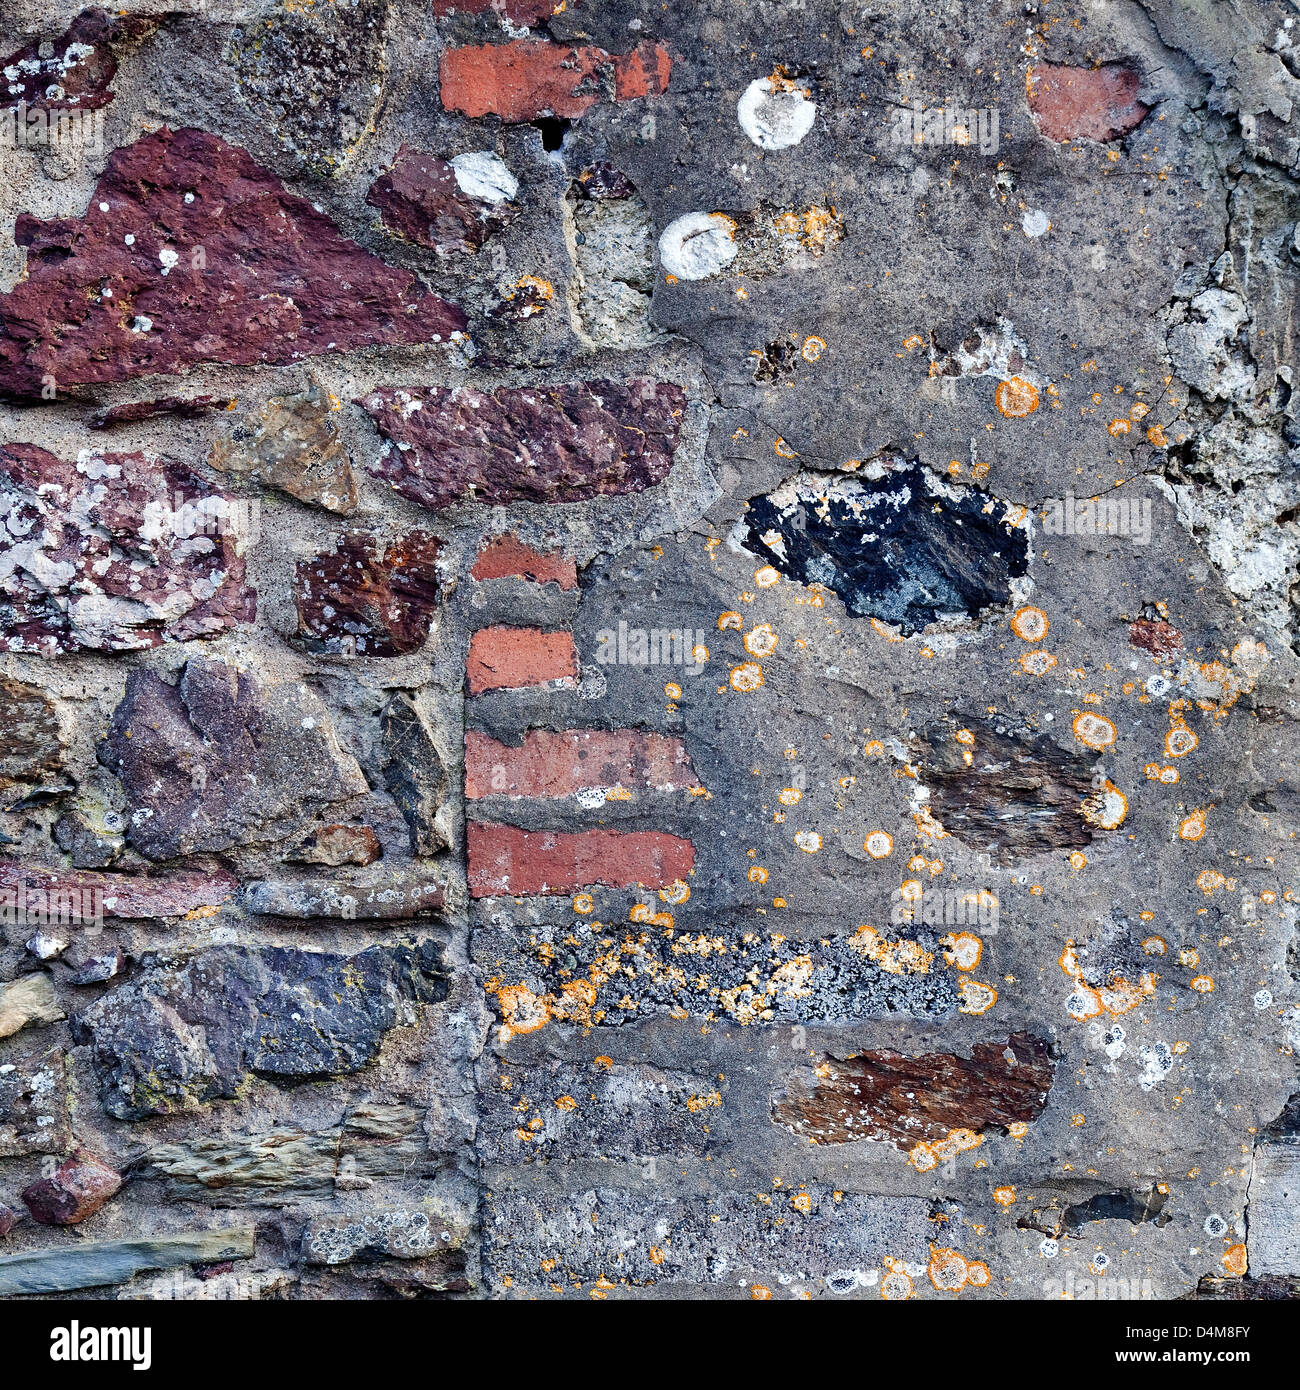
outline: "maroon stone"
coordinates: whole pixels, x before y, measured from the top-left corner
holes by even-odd
[[[105,918],[144,919],[179,917],[199,908],[220,906],[232,896],[239,881],[222,869],[192,869],[154,876],[135,874],[66,873],[0,859],[0,893],[10,894],[19,889],[46,905],[52,914],[74,915],[71,923],[94,920],[101,912]]]
[[[364,535],[342,537],[334,551],[298,564],[295,595],[299,621],[298,636],[308,650],[385,657],[416,651],[427,639],[438,597],[436,562],[441,542],[425,532],[413,532],[389,545],[386,552]]]
[[[120,14],[112,16],[103,9],[90,8],[81,12],[62,36],[54,41],[47,56],[40,55],[41,39],[35,39],[0,63],[0,69],[17,68],[17,77],[4,79],[5,101],[11,109],[21,102],[49,110],[93,110],[112,102],[114,95],[108,88],[118,68],[112,44],[142,37],[157,27],[158,17]]]
[[[30,1185],[21,1194],[34,1220],[43,1224],[72,1225],[87,1219],[102,1207],[122,1186],[122,1176],[96,1156],[84,1148],[78,1148],[60,1166],[53,1175]]]
[[[374,345],[440,342],[466,326],[460,309],[423,291],[411,273],[388,265],[350,241],[305,199],[293,195],[244,151],[198,129],[162,129],[112,153],[83,217],[41,222],[26,214],[17,218],[15,241],[29,248],[27,279],[0,300],[0,392],[20,398],[158,373],[176,373],[196,363],[274,364]]]
[[[817,1066],[797,1069],[773,1095],[772,1108],[776,1121],[815,1143],[840,1143],[863,1139],[890,1142],[906,1150],[947,1137],[952,1129],[982,1130],[1035,1120],[1044,1109],[1055,1071],[1045,1041],[1026,1033],[1015,1033],[1007,1041],[975,1044],[969,1059],[949,1054],[905,1055],[887,1049],[843,1058],[823,1057]]]
[[[480,15],[492,13],[522,27],[533,27],[550,18],[560,6],[560,0],[433,0],[433,12],[436,18],[443,18],[453,15]],[[567,9],[573,9],[579,0],[568,0]]]
[[[637,192],[635,186],[627,176],[609,161],[597,161],[582,170],[575,181],[573,190],[581,197],[595,201],[623,200]]]
[[[19,1219],[19,1214],[4,1203],[0,1203],[0,1237],[7,1236]]]
[[[1183,648],[1183,635],[1178,629],[1164,620],[1142,618],[1133,622],[1129,629],[1129,641],[1131,645],[1146,651],[1157,660],[1162,660]]]
[[[405,496],[435,511],[463,499],[491,504],[572,502],[641,491],[662,482],[670,472],[686,405],[685,393],[676,384],[640,378],[624,383],[603,380],[521,388],[500,387],[488,394],[471,388],[383,388],[361,401],[390,443],[371,468]]]
[[[102,430],[118,424],[138,422],[165,415],[173,415],[182,419],[198,418],[210,412],[230,410],[234,403],[230,398],[205,395],[189,399],[172,396],[117,405],[94,413],[86,421],[87,427],[94,430]]]
[[[476,253],[489,237],[509,223],[517,213],[517,207],[509,200],[494,202],[472,197],[461,190],[453,166],[445,160],[402,146],[391,168],[377,179],[367,194],[367,203],[379,209],[384,226],[391,233],[411,243],[437,251],[441,255]]]
[[[128,651],[214,634],[255,617],[256,593],[244,584],[245,570],[236,545],[242,514],[237,503],[182,465],[137,453],[82,456],[73,463],[32,445],[13,444],[0,449],[0,540],[0,569],[8,556],[14,569],[0,584],[0,650],[53,655],[81,650]]]

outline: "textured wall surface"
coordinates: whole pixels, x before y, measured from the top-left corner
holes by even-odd
[[[195,0],[109,11],[5,0],[0,19],[0,1294],[106,1298],[1263,1298],[1300,1287],[1297,898],[1300,435],[1293,394],[1300,253],[1300,26],[1293,3],[1150,0],[897,1]]]

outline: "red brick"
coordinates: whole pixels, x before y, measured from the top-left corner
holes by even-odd
[[[662,92],[668,87],[672,60],[663,45],[645,42],[630,54],[615,56],[596,46],[571,47],[541,40],[519,40],[507,43],[449,48],[443,55],[440,70],[441,97],[444,108],[477,117],[493,114],[508,122],[527,122],[545,114],[575,120],[610,91],[619,102]]]
[[[1151,109],[1137,99],[1139,73],[1125,64],[1115,63],[1096,68],[1078,68],[1065,65],[1043,63],[1029,69],[1027,76],[1028,103],[1040,130],[1048,139],[1063,141],[1082,138],[1105,142],[1115,139],[1136,127]]]
[[[607,789],[617,787],[668,790],[699,786],[686,749],[679,738],[630,730],[605,731],[599,730],[529,731],[518,748],[504,744],[479,731],[466,732],[466,795],[470,800],[492,795],[523,797],[565,797],[587,788]]]
[[[694,864],[694,847],[688,839],[661,832],[620,832],[597,830],[574,833],[542,831],[532,832],[498,824],[469,822],[467,829],[470,891],[473,897],[508,895],[561,894],[596,885],[620,888],[662,888],[689,875]]]
[[[505,534],[490,538],[481,549],[471,573],[474,579],[481,581],[499,578],[513,578],[541,583],[557,582],[562,590],[573,590],[577,585],[576,561],[557,551],[539,552],[512,535]]]
[[[562,631],[545,632],[537,628],[498,626],[477,631],[472,635],[466,666],[470,694],[476,694],[495,689],[532,687],[559,680],[571,685],[575,683],[578,672],[578,660],[572,634]]]

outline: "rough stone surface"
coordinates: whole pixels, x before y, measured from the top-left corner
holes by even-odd
[[[122,1186],[122,1176],[89,1150],[77,1148],[51,1175],[25,1188],[21,1195],[33,1219],[41,1224],[62,1226],[78,1224],[95,1214]]]
[[[345,516],[355,510],[359,498],[350,458],[332,416],[341,407],[313,382],[306,391],[271,398],[264,407],[240,422],[227,438],[220,439],[207,458],[211,467],[234,474],[248,474],[304,502]]]
[[[28,444],[0,446],[0,639],[0,650],[51,655],[82,650],[125,651],[217,633],[256,616],[256,596],[245,582],[237,516],[231,495],[213,489],[186,465],[136,454],[97,454],[89,448],[70,461]]]
[[[152,956],[134,981],[115,988],[77,1015],[73,1029],[81,1042],[89,1046],[105,1111],[122,1120],[169,1113],[236,1096],[253,1073],[285,1082],[355,1071],[372,1061],[386,1032],[398,1024],[408,1002],[437,1000],[445,995],[445,976],[432,942],[413,947],[373,947],[353,957],[283,948],[216,948],[196,954],[177,969]]]
[[[123,702],[115,710],[98,757],[120,780],[131,810],[128,840],[153,860],[272,838],[302,827],[318,809],[366,790],[359,768],[334,742],[324,706],[304,685],[284,682],[263,689],[251,674],[228,664],[191,658],[174,686],[149,671],[132,671]]]
[[[436,297],[420,292],[411,274],[388,266],[346,239],[308,201],[291,194],[244,151],[198,129],[163,129],[113,153],[83,217],[41,221],[24,214],[15,229],[15,241],[28,249],[28,278],[0,300],[0,394],[39,398],[44,386],[60,390],[157,374],[174,374],[198,362],[277,363],[384,342],[417,343],[444,340],[465,326],[461,312]]]
[[[623,384],[605,380],[534,388],[499,388],[495,391],[389,388],[366,397],[363,404],[388,442],[372,469],[403,495],[435,511],[463,499],[489,504],[516,502],[576,502],[599,496],[637,492],[662,482],[669,474],[686,402],[679,386],[642,379]]]
[[[1232,1301],[1192,1327],[1300,1294],[1293,1154],[1299,1134],[1300,428],[1296,418],[1300,29],[1282,1],[885,5],[567,0],[217,0],[100,16],[18,0],[0,24],[0,261],[0,1195],[2,1293],[148,1301],[916,1300],[955,1347],[928,1375],[1044,1330],[1082,1375],[1134,1344],[1095,1316],[1057,1333],[1048,1304]],[[20,1197],[80,1147],[126,1180],[79,1228],[35,1222]],[[19,105],[52,139],[18,139]]]

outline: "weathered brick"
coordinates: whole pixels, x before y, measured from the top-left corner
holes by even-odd
[[[497,626],[476,631],[471,639],[466,665],[468,687],[471,695],[497,689],[512,689],[544,685],[553,680],[572,687],[579,673],[576,648],[571,634],[563,631],[547,632],[534,628]]]
[[[474,580],[485,581],[500,578],[514,578],[539,583],[555,582],[563,590],[571,590],[577,587],[576,561],[558,551],[539,551],[509,533],[487,539],[480,551],[471,572]]]
[[[478,731],[466,731],[466,797],[472,799],[495,795],[518,797],[566,797],[587,789],[642,788],[667,791],[700,786],[684,744],[677,737],[631,730],[601,730],[529,731],[515,748]]]
[[[663,93],[668,87],[673,61],[664,45],[647,41],[628,54],[612,55],[602,48],[591,46],[571,47],[542,40],[518,40],[509,43],[448,48],[439,67],[443,107],[473,117],[496,115],[508,122],[530,121],[544,115],[576,120],[601,98],[624,101]]]
[[[164,128],[112,153],[83,217],[41,221],[22,213],[15,226],[15,240],[28,249],[27,277],[0,300],[0,394],[33,398],[52,383],[57,390],[157,373],[177,373],[196,363],[287,363],[310,355],[374,345],[440,342],[466,326],[460,309],[422,290],[412,273],[388,265],[345,238],[310,201],[291,194],[244,151],[200,130]]]
[[[1047,138],[1058,141],[1085,138],[1101,142],[1114,140],[1136,127],[1151,109],[1136,98],[1141,76],[1134,68],[1122,63],[1113,63],[1094,68],[1075,67],[1063,64],[1039,63],[1029,70],[1026,83],[1029,105],[1039,129]]]
[[[470,890],[473,896],[557,894],[600,884],[612,887],[665,887],[690,875],[694,862],[694,847],[688,839],[661,832],[621,832],[595,830],[573,833],[543,831],[531,832],[499,824],[470,822],[467,827]]]
[[[686,406],[685,392],[674,383],[639,378],[623,383],[605,380],[482,391],[469,387],[383,388],[361,401],[388,442],[370,468],[403,495],[435,511],[465,499],[487,504],[578,502],[601,496],[640,492],[663,481],[671,470]]]

